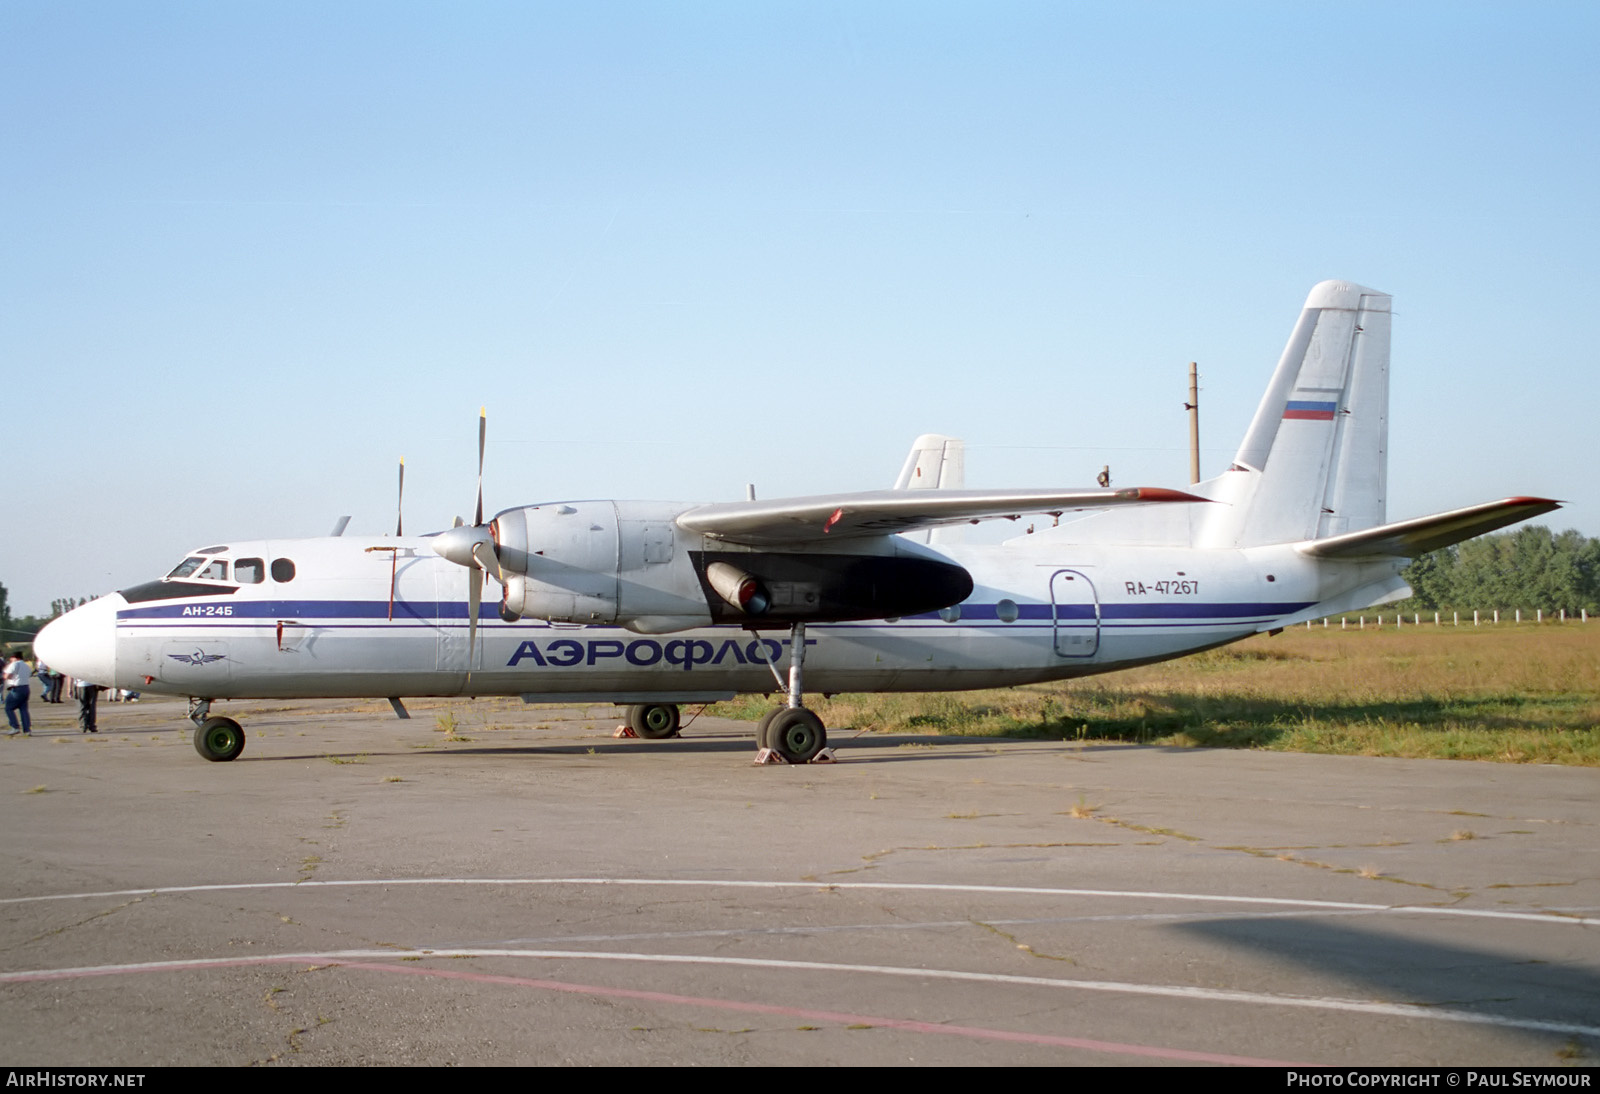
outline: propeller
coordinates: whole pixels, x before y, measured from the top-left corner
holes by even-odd
[[[400,538],[403,534],[403,503],[404,459],[402,455],[399,460],[399,475],[397,497],[397,511],[396,538]],[[391,585],[389,597],[387,619],[393,621],[393,614],[397,576],[397,564],[399,547],[391,552]]]
[[[502,583],[504,579],[496,552],[491,528],[483,521],[483,473],[486,439],[486,407],[480,410],[477,494],[474,523],[466,526],[458,517],[453,528],[433,538],[433,550],[443,558],[468,568],[469,646],[469,671],[475,655],[475,641],[485,573]]]

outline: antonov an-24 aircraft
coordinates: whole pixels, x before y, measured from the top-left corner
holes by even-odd
[[[920,691],[1001,687],[1087,675],[1169,659],[1337,612],[1352,611],[1409,595],[1399,572],[1412,557],[1559,507],[1555,501],[1521,496],[1397,523],[1385,523],[1390,296],[1343,281],[1324,281],[1312,290],[1245,437],[1227,471],[1184,492],[1164,489],[993,491],[961,489],[959,441],[920,437],[894,490],[714,504],[575,500],[507,509],[485,524],[482,509],[483,422],[476,521],[434,535],[237,541],[197,548],[165,577],[94,600],[46,626],[34,649],[52,667],[103,685],[190,697],[196,749],[209,761],[236,759],[246,740],[238,722],[209,714],[211,701],[232,698],[388,697],[401,718],[404,696],[518,695],[529,702],[618,702],[640,737],[675,735],[679,705],[780,690],[787,698],[760,721],[757,743],[792,763],[812,760],[826,745],[825,726],[802,702],[804,691]],[[1055,516],[1055,525],[993,546],[954,543],[955,525],[1034,514]],[[498,611],[480,601],[486,577],[502,588]]]

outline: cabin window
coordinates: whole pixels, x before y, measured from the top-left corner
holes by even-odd
[[[295,564],[287,558],[279,558],[273,560],[271,564],[271,574],[274,581],[282,583],[290,582],[294,579],[296,572]]]
[[[948,623],[956,623],[961,617],[961,609],[959,605],[953,605],[939,610],[938,614],[941,619]]]
[[[177,566],[167,575],[167,579],[180,579],[188,577],[207,562],[205,558],[190,556]]]
[[[222,581],[227,581],[228,564],[226,560],[210,560],[204,569],[194,575],[197,578],[205,580]]]
[[[248,558],[237,560],[234,564],[234,581],[245,584],[253,584],[260,583],[264,580],[265,568],[263,560],[259,558]]]
[[[996,616],[1002,623],[1011,623],[1016,621],[1019,616],[1019,609],[1017,604],[1009,599],[1000,599],[996,605]]]

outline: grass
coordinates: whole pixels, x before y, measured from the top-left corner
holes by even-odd
[[[835,732],[846,730],[1138,743],[1174,747],[1224,747],[1341,754],[1600,766],[1600,624],[1548,624],[1453,628],[1433,626],[1356,630],[1294,628],[1179,660],[1076,681],[967,693],[844,695],[808,702]],[[772,703],[770,697],[754,696],[713,707],[722,716],[756,718]]]

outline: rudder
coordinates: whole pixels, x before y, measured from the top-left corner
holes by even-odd
[[[1324,281],[1312,289],[1267,390],[1229,470],[1213,481],[1210,496],[1223,504],[1208,508],[1196,546],[1241,547],[1300,541],[1361,530],[1385,523],[1391,296],[1349,282]]]

